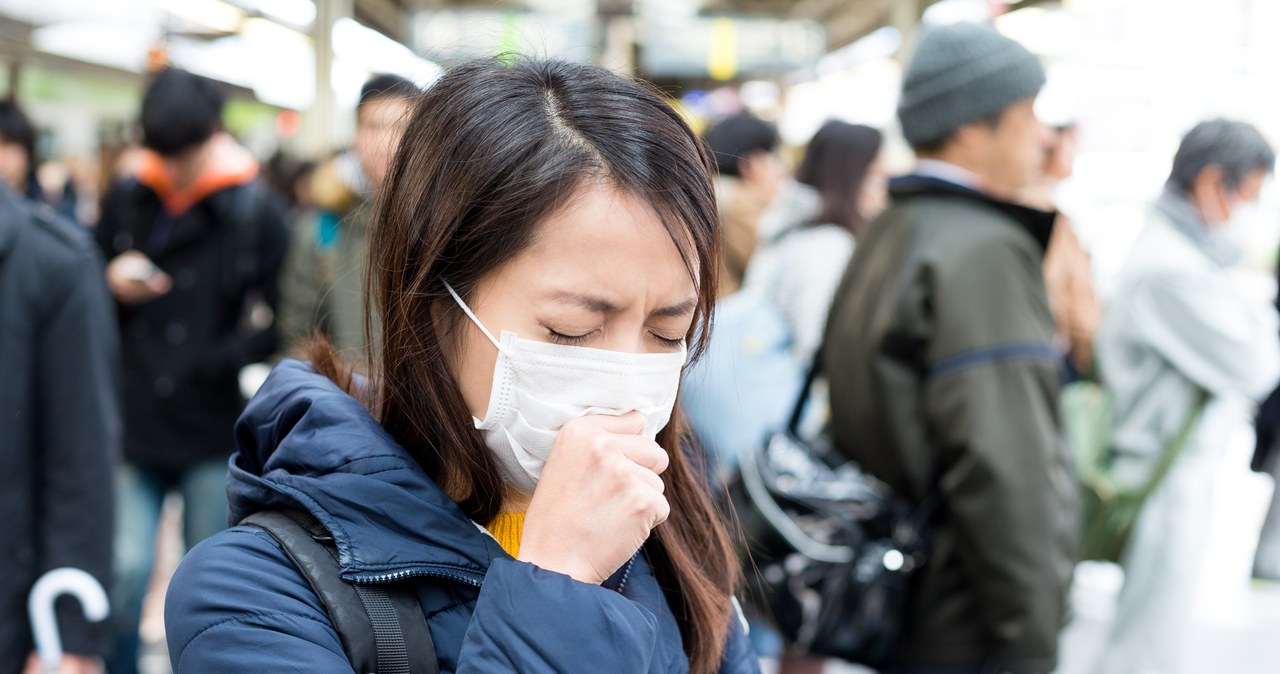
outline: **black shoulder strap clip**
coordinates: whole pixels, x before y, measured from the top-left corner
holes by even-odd
[[[399,584],[352,584],[341,579],[337,552],[332,536],[311,514],[295,510],[281,511],[261,511],[244,518],[240,523],[261,528],[275,538],[308,582],[328,613],[354,671],[360,674],[439,674],[439,669],[431,636],[415,594],[410,587]]]

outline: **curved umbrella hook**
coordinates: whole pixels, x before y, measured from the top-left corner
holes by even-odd
[[[79,601],[86,617],[91,622],[98,622],[107,618],[109,607],[107,596],[101,584],[87,572],[76,568],[64,567],[49,571],[36,582],[29,595],[28,607],[36,648],[45,671],[51,673],[58,672],[63,654],[61,640],[54,609],[56,598],[68,593]]]

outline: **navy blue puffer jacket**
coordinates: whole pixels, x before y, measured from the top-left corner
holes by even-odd
[[[301,363],[288,360],[277,367],[237,424],[238,453],[233,457],[229,479],[230,520],[234,522],[263,508],[306,508],[332,533],[337,545],[343,577],[352,582],[374,582],[391,576],[420,578],[416,586],[443,673],[670,674],[689,670],[678,626],[642,552],[603,586],[589,585],[511,558],[446,496],[359,403]],[[166,606],[167,639],[175,673],[254,672],[351,672],[351,668],[323,606],[273,538],[253,527],[235,526],[207,540],[189,552],[172,580]],[[721,669],[722,674],[758,673],[758,663],[735,619]]]

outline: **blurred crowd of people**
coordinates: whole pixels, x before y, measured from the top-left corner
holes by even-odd
[[[159,521],[167,494],[182,495],[184,544],[189,547],[225,528],[227,456],[234,447],[230,430],[245,405],[239,378],[242,367],[280,357],[320,328],[341,348],[360,349],[364,342],[361,290],[369,196],[385,173],[416,84],[394,75],[375,77],[363,88],[353,148],[318,165],[275,157],[260,164],[222,126],[224,96],[215,82],[172,69],[155,76],[141,103],[142,147],[121,154],[121,170],[104,190],[97,221],[81,227],[73,180],[50,199],[37,174],[35,126],[12,101],[0,107],[0,156],[6,205],[6,320],[23,327],[2,350],[17,376],[12,396],[17,428],[4,434],[18,445],[5,457],[24,489],[12,491],[11,521],[19,524],[21,581],[6,588],[6,611],[17,616],[35,574],[65,565],[89,570],[111,590],[113,613],[109,627],[87,626],[72,605],[61,607],[68,653],[109,654],[108,672],[137,672],[140,620],[152,573]],[[1,659],[9,666],[30,636],[22,620],[6,621]],[[68,657],[85,671],[97,671],[94,658]]]
[[[1075,463],[1059,396],[1073,382],[1098,382],[1113,400],[1112,473],[1122,488],[1152,484],[1122,558],[1127,577],[1114,629],[1097,673],[1176,673],[1207,533],[1211,479],[1231,428],[1255,413],[1280,380],[1280,328],[1276,308],[1237,290],[1232,272],[1242,245],[1233,233],[1275,169],[1273,145],[1248,123],[1210,119],[1188,131],[1114,292],[1103,302],[1069,215],[1055,211],[1055,187],[1072,174],[1078,127],[1043,125],[1033,107],[1046,75],[1035,55],[983,25],[955,24],[926,32],[905,73],[898,116],[917,161],[905,175],[889,177],[884,130],[832,120],[820,127],[791,171],[773,124],[744,111],[715,122],[702,136],[712,163],[721,228],[717,314],[706,353],[684,375],[681,403],[700,444],[713,458],[707,478],[717,492],[740,456],[785,422],[811,363],[820,361],[826,378],[804,425],[807,434],[828,434],[842,453],[913,503],[942,494],[927,565],[915,580],[902,642],[889,671],[901,674],[1049,673],[1055,669],[1082,525]],[[245,406],[240,376],[246,366],[294,355],[318,332],[343,356],[370,370],[382,339],[376,316],[366,319],[365,292],[376,201],[422,89],[395,75],[374,76],[360,93],[352,147],[317,161],[254,158],[222,125],[223,96],[215,83],[176,69],[154,75],[140,105],[141,145],[111,162],[94,194],[80,168],[38,162],[35,127],[14,102],[0,104],[0,368],[4,372],[0,507],[12,569],[0,587],[0,672],[37,671],[24,616],[31,583],[53,567],[85,568],[110,590],[110,624],[88,625],[71,602],[59,603],[66,672],[137,672],[140,617],[153,568],[159,519],[166,495],[181,494],[187,549],[227,527],[227,463],[238,442],[232,431]],[[748,605],[756,647],[779,660],[782,674],[821,672],[823,657],[768,640],[768,618]],[[1259,418],[1256,469],[1280,477],[1278,397],[1271,396]],[[1276,500],[1267,518],[1253,573],[1280,580],[1280,503]]]

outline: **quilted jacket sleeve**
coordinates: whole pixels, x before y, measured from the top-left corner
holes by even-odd
[[[589,674],[606,671],[616,674],[643,674],[649,671],[657,637],[657,620],[650,610],[612,590],[576,581],[567,576],[511,559],[496,559],[490,568],[461,650],[459,674],[491,674],[499,672],[519,672],[523,674]]]
[[[171,581],[165,609],[167,639],[174,674],[228,672],[262,672],[307,674],[353,672],[324,608],[288,558],[267,533],[244,527],[236,527],[220,533],[197,546],[186,556]]]
[[[214,536],[188,553],[174,577],[166,604],[166,624],[171,663],[175,674],[222,672],[342,673],[353,672],[325,609],[278,545],[266,533],[238,526]],[[641,603],[610,590],[510,559],[496,559],[491,566],[461,644],[457,674],[599,674],[647,674],[652,668],[659,633],[657,617]],[[758,664],[736,618],[726,648],[721,674],[758,674]]]
[[[658,634],[657,621],[650,609],[609,589],[578,582],[567,576],[510,559],[498,559],[490,569],[462,648],[459,674],[509,672],[524,674],[593,674],[604,671],[613,674],[643,674],[649,672]],[[720,670],[720,674],[758,674],[759,666],[736,612]]]

